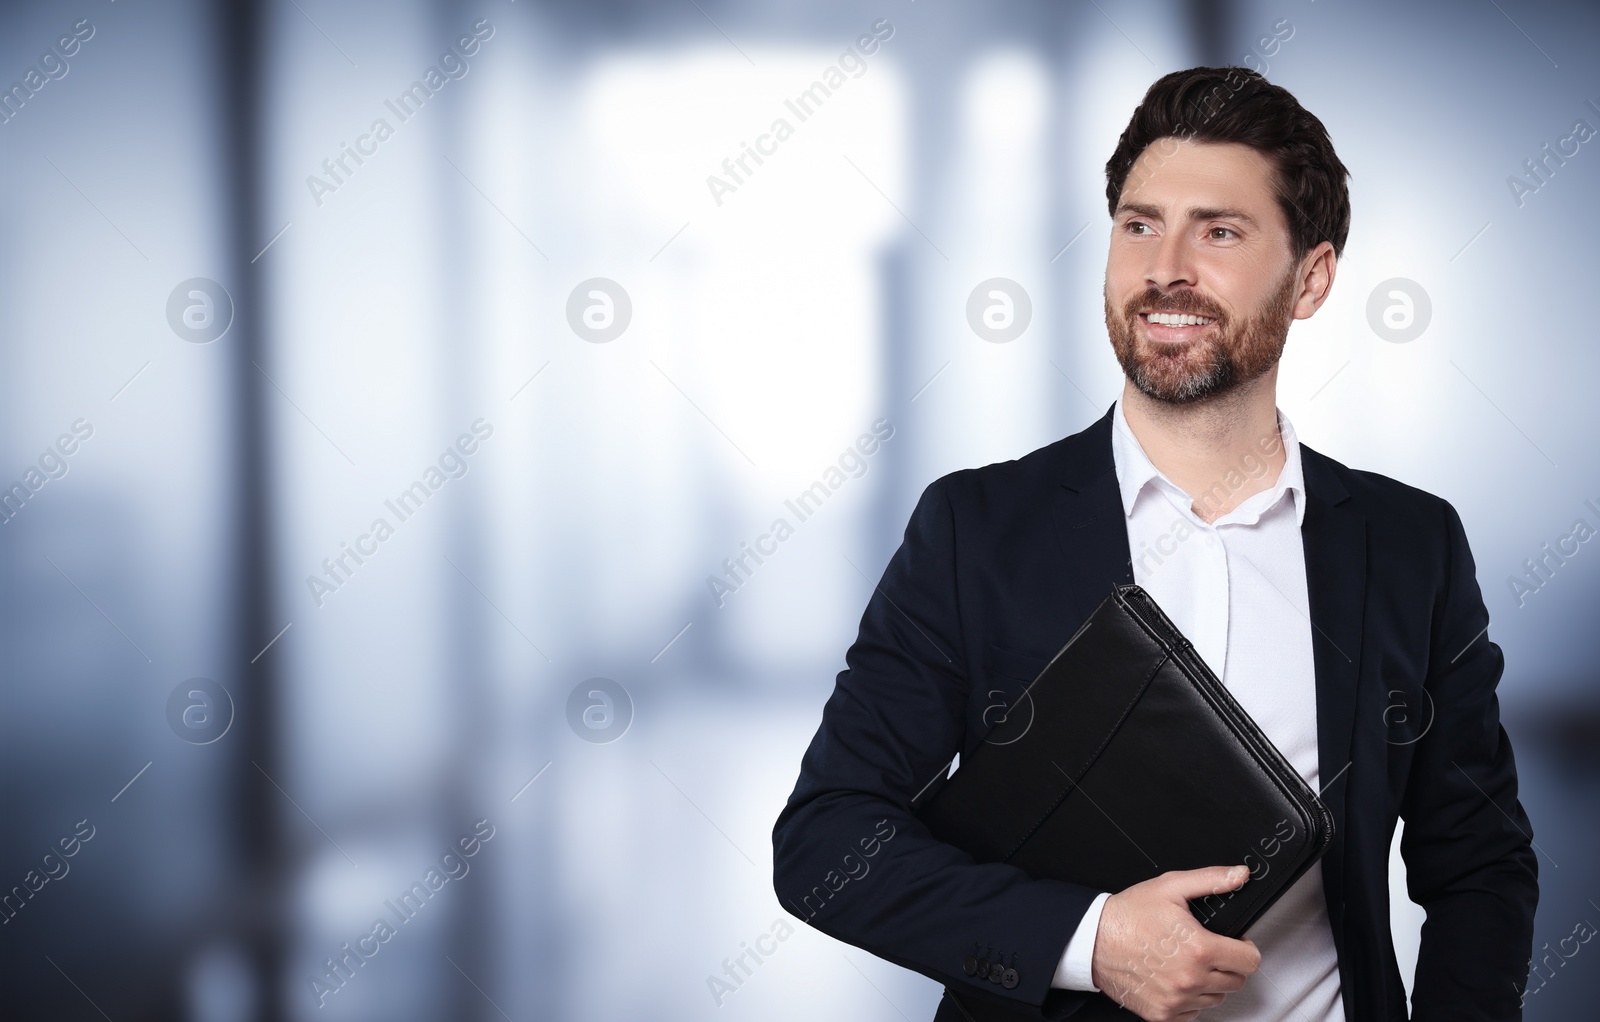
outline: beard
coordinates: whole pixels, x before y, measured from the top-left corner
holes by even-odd
[[[1162,292],[1152,286],[1128,301],[1119,313],[1113,310],[1108,290],[1105,294],[1105,318],[1113,349],[1128,379],[1146,396],[1171,404],[1187,404],[1224,394],[1267,373],[1281,358],[1291,321],[1296,275],[1292,269],[1258,312],[1237,325],[1214,303],[1193,291]],[[1189,314],[1214,319],[1201,336],[1182,345],[1157,342],[1139,337],[1137,320],[1141,311]]]

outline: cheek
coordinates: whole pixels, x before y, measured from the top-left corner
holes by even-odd
[[[1125,318],[1126,306],[1146,292],[1146,286],[1142,270],[1125,265],[1117,266],[1117,259],[1108,260],[1104,289],[1104,296],[1110,309],[1119,319]]]
[[[1249,318],[1253,310],[1261,309],[1271,296],[1270,288],[1263,287],[1263,280],[1255,277],[1248,272],[1241,273],[1239,267],[1232,266],[1222,269],[1213,269],[1202,276],[1201,290],[1209,302],[1227,323],[1238,323]]]
[[[1108,296],[1104,306],[1105,327],[1114,346],[1119,346],[1129,343],[1132,328],[1126,314],[1126,298],[1112,291]]]
[[[1143,271],[1141,256],[1124,242],[1114,237],[1108,251],[1105,275],[1106,284],[1114,300],[1119,296],[1127,294],[1132,290],[1143,286]]]

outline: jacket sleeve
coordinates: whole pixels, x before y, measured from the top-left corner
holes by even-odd
[[[774,887],[782,905],[815,928],[960,991],[1042,1011],[1045,1018],[1065,1018],[1090,996],[1049,987],[1069,938],[1097,892],[1077,885],[1034,879],[1006,864],[977,864],[960,849],[934,839],[912,813],[912,799],[942,776],[963,744],[971,683],[964,646],[957,526],[950,496],[963,475],[957,472],[928,486],[914,510],[901,544],[872,594],[814,737],[803,759],[798,782],[774,829]],[[1015,986],[967,974],[968,959],[985,959],[1015,969]]]
[[[1517,798],[1517,778],[1511,745],[1500,723],[1496,687],[1505,665],[1500,648],[1487,637],[1488,615],[1476,580],[1475,567],[1459,516],[1447,502],[1442,507],[1447,545],[1447,581],[1434,617],[1426,688],[1433,705],[1432,724],[1417,744],[1401,809],[1405,822],[1401,850],[1406,864],[1410,898],[1426,911],[1413,989],[1414,1020],[1520,1020],[1522,991],[1526,985],[1538,888],[1531,824]]]

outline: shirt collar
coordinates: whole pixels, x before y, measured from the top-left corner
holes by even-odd
[[[1165,491],[1187,511],[1193,501],[1189,496],[1155,467],[1143,450],[1127,422],[1119,395],[1114,406],[1112,439],[1113,455],[1125,515],[1131,519],[1137,498],[1152,483]],[[1254,494],[1211,524],[1254,524],[1289,491],[1295,507],[1297,528],[1303,523],[1306,499],[1300,447],[1292,424],[1281,409],[1276,409],[1278,425],[1285,452],[1285,464],[1274,486]],[[1232,477],[1238,479],[1241,486],[1248,477],[1250,466],[1241,461]],[[1229,482],[1225,479],[1218,482],[1226,489]]]

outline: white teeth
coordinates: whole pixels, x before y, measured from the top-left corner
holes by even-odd
[[[1214,321],[1213,319],[1194,315],[1184,314],[1160,313],[1151,312],[1146,315],[1148,321],[1159,325],[1174,326],[1208,325]]]

